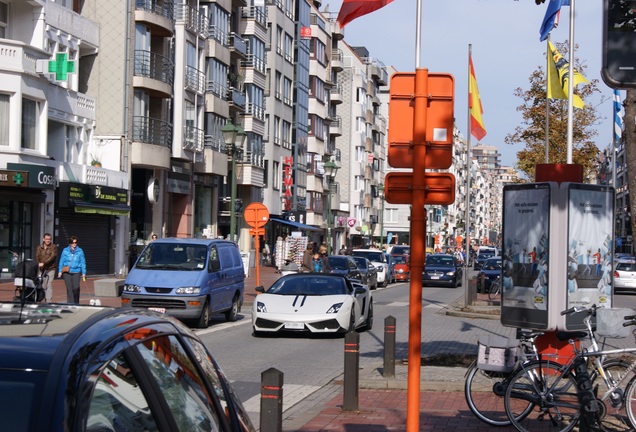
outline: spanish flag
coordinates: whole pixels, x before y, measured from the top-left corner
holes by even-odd
[[[475,75],[472,59],[472,55],[469,54],[469,97],[468,97],[470,113],[470,132],[479,142],[486,135],[486,131],[484,125],[482,117],[483,112]]]
[[[547,93],[547,97],[551,99],[568,99],[568,94],[569,68],[569,63],[556,49],[552,43],[548,39],[548,48]],[[579,84],[588,82],[584,76],[574,69],[574,79],[573,83],[575,87]],[[584,107],[584,103],[580,96],[573,94],[573,98],[572,105],[580,109]]]
[[[340,28],[344,27],[348,23],[357,18],[370,13],[383,7],[394,0],[344,0],[342,4],[337,18]]]

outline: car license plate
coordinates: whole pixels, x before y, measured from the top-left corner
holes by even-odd
[[[284,324],[284,327],[287,329],[291,329],[300,330],[304,329],[304,324],[302,323],[288,322]]]
[[[164,314],[166,313],[166,309],[165,308],[149,307],[148,310],[149,310],[160,313]]]
[[[431,279],[440,279],[440,276],[431,276]]]

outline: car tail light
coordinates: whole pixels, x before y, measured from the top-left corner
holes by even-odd
[[[614,273],[614,278],[618,278],[620,276],[618,272],[616,270]]]

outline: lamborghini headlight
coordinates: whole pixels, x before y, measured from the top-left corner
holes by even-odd
[[[343,303],[341,302],[342,303],[338,303],[331,306],[327,312],[329,314],[338,313],[339,309],[342,307]]]
[[[262,313],[267,313],[266,307],[264,303],[259,301],[258,303],[257,301],[256,308],[257,312]]]

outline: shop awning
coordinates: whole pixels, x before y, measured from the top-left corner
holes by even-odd
[[[76,213],[93,214],[97,214],[115,216],[128,216],[131,210],[129,206],[92,203],[77,201],[75,203],[74,210]]]
[[[282,219],[274,218],[270,218],[270,220],[275,222],[292,226],[299,229],[299,230],[316,231],[323,231],[323,229],[313,226],[300,223],[293,221]]]

